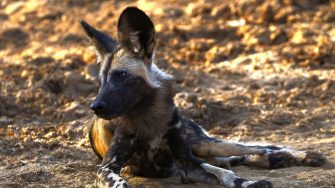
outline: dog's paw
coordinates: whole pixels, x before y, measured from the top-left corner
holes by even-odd
[[[259,180],[261,181],[257,181],[253,183],[248,185],[247,188],[272,188],[273,186],[271,182],[264,180]]]
[[[271,182],[265,180],[253,181],[247,180],[243,178],[236,178],[234,182],[234,186],[232,187],[237,188],[272,188],[273,186]]]
[[[321,166],[326,163],[327,160],[325,156],[322,154],[318,152],[311,151],[307,151],[305,157],[302,161],[303,162],[301,162],[303,166],[308,166],[317,167]]]
[[[270,153],[268,155],[268,159],[270,164],[270,168],[273,169],[289,167],[298,165],[298,162],[296,158],[291,154],[287,152],[283,151],[278,151],[280,152],[276,152]]]
[[[98,188],[130,188],[129,184],[126,181],[122,179],[116,180],[101,178],[97,178],[95,182],[95,186]]]
[[[113,172],[109,171],[98,171],[97,176],[95,183],[96,187],[101,188],[130,188],[130,187],[126,181],[121,177]]]

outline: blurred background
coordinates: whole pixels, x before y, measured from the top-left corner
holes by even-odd
[[[329,0],[231,0],[227,1],[201,0],[158,0],[154,1],[144,0],[132,1],[108,0],[0,0],[0,187],[92,187],[99,162],[90,147],[87,136],[87,123],[92,115],[89,105],[96,95],[98,86],[86,72],[88,65],[95,63],[94,50],[80,27],[79,21],[83,19],[97,28],[115,37],[117,19],[122,10],[128,6],[137,6],[146,12],[154,22],[157,34],[157,55],[160,67],[175,76],[176,104],[184,115],[192,118],[218,137],[232,140],[266,142],[293,146],[299,149],[321,151],[331,160],[335,160],[335,52],[334,48],[335,36],[335,1]],[[322,168],[296,167],[271,171],[237,167],[233,169],[241,175],[250,178],[272,180],[276,187],[335,187],[334,168],[327,166]],[[142,187],[186,187],[174,179],[154,180],[130,176],[131,185]],[[188,187],[205,186],[196,184]]]

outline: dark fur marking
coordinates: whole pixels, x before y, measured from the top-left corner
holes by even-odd
[[[324,157],[321,153],[315,152],[306,152],[306,156],[305,157],[302,161],[302,165],[307,166],[317,167],[321,166],[326,163],[327,160],[325,156]]]
[[[249,181],[243,178],[238,178],[234,180],[234,184],[235,186],[233,187],[238,188],[242,188],[242,183],[246,181]]]
[[[171,120],[169,123],[169,126],[173,126],[178,123],[180,119],[177,108],[175,106],[174,109]]]
[[[274,156],[270,154],[268,158],[270,165],[270,169],[274,169],[282,167],[283,165],[281,164],[282,160],[280,157]]]
[[[258,181],[248,186],[248,188],[272,188],[273,186],[274,185],[270,182],[265,180],[261,180],[259,181]]]
[[[187,133],[188,131],[188,136],[191,143],[192,141],[192,144],[197,144],[204,141],[213,142],[220,142],[220,141],[212,137],[210,137],[204,133],[204,132],[200,127],[200,126],[193,121],[191,120],[185,120],[185,125]]]
[[[283,148],[277,146],[269,145],[270,146],[265,146],[265,148],[272,150],[279,150]]]
[[[246,156],[241,156],[243,157],[236,157],[229,161],[230,165],[233,166],[237,166],[243,164],[243,163],[246,159]]]
[[[108,168],[112,170],[114,173],[118,174],[125,163],[127,161],[128,161],[133,154],[136,150],[141,144],[141,142],[139,141],[131,141],[135,138],[133,134],[127,134],[118,129],[116,129],[115,134],[113,138],[113,140],[102,163],[102,167],[103,167],[108,164]]]
[[[282,152],[278,153],[272,153],[268,155],[268,159],[270,164],[270,169],[274,169],[287,167],[291,166],[296,165],[298,164],[295,158],[290,154],[286,152]]]

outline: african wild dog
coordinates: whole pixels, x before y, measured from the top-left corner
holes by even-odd
[[[228,165],[245,165],[269,168],[278,168],[296,165],[319,166],[327,160],[320,154],[313,152],[300,152],[283,147],[271,146],[250,146],[221,140],[211,137],[198,125],[194,122],[181,116],[173,103],[172,76],[160,70],[155,64],[156,60],[154,55],[155,41],[155,32],[153,23],[145,13],[134,7],[128,7],[122,13],[118,21],[118,42],[105,34],[95,29],[82,20],[81,24],[96,48],[97,54],[97,61],[100,67],[96,77],[100,85],[99,93],[91,106],[96,115],[93,119],[89,135],[92,147],[97,155],[102,159],[102,163],[97,173],[96,183],[98,187],[130,187],[120,175],[120,169],[128,165],[136,175],[152,177],[168,177],[178,173],[184,183],[193,182],[199,182],[211,184],[219,184],[229,187],[252,187],[263,188],[272,187],[271,182],[264,180],[251,181],[240,177],[233,172],[220,167]]]

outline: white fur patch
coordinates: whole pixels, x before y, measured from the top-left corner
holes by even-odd
[[[158,135],[154,137],[154,139],[149,142],[150,148],[153,149],[158,149],[162,140],[162,135]]]
[[[107,178],[110,179],[117,181],[123,178],[121,178],[121,177],[113,172],[112,172],[108,174]]]
[[[181,128],[182,124],[182,122],[181,121],[177,121],[179,122],[174,125],[176,128]]]
[[[243,182],[241,186],[243,187],[241,188],[246,188],[250,185],[257,182],[258,181],[246,181],[244,182]]]
[[[116,156],[114,156],[111,161],[111,163],[114,163],[116,160]]]
[[[116,161],[116,157],[114,157],[109,163],[102,167],[102,171],[107,172],[109,172],[107,176],[107,179],[104,179],[104,177],[102,177],[102,174],[98,174],[98,177],[100,177],[100,181],[98,181],[98,187],[108,187],[108,186],[112,188],[117,188],[115,187],[121,188],[125,186],[123,185],[128,185],[126,181],[121,177],[117,174],[113,172],[109,167],[108,169],[108,165]],[[109,185],[114,181],[116,182],[112,185]]]
[[[101,64],[100,67],[101,65],[99,75],[102,79],[104,76],[104,71],[108,71],[107,68],[108,67],[110,62],[108,62],[110,58],[112,55],[113,54],[110,54],[106,55],[105,59],[101,60]]]
[[[116,157],[115,156],[112,160],[112,161],[109,162],[101,168],[102,170],[103,171],[107,171],[105,172],[112,171],[108,166],[112,163],[116,161]],[[114,160],[114,161],[113,162],[113,160]]]
[[[158,68],[156,64],[152,63],[149,70],[150,71],[146,71],[149,84],[155,88],[160,88],[161,86],[161,80],[172,80],[173,78],[173,76],[169,74],[166,73]]]
[[[233,187],[235,186],[234,181],[235,180],[238,178],[239,178],[233,171],[229,170],[228,170],[214,166],[211,165],[207,163],[202,163],[200,166],[208,173],[215,175],[218,178],[222,185],[224,185],[228,187]]]
[[[135,53],[139,52],[140,46],[138,34],[141,32],[139,31],[135,31],[137,32],[131,32],[129,35],[130,40],[134,48],[133,47],[134,52],[137,52]]]
[[[165,80],[172,80],[173,78],[173,76],[165,72],[158,68],[156,64],[152,63],[151,67],[150,68],[150,73],[156,77],[159,77]]]
[[[199,125],[200,128],[206,136],[210,137],[210,135],[207,130],[206,130],[201,126]],[[193,121],[193,120],[192,119],[192,121]]]

